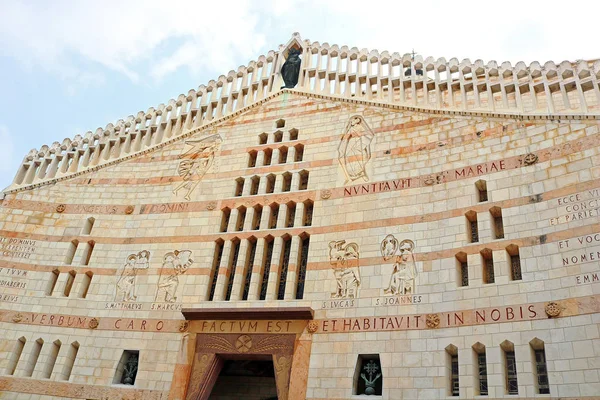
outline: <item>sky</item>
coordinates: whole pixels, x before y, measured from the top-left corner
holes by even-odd
[[[585,16],[598,16],[600,1],[559,2],[554,0],[538,1],[401,1],[303,0],[203,1],[105,0],[101,2],[56,0],[34,1],[0,0],[0,174],[0,190],[10,184],[23,158],[29,150],[89,131],[146,110],[228,73],[287,42],[298,31],[304,40],[401,53],[415,52],[423,56],[478,60],[540,62],[600,58],[597,24],[585,22]]]

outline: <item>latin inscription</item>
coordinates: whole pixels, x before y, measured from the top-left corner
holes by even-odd
[[[66,327],[83,328],[87,328],[89,320],[87,317],[52,314],[24,313],[22,323],[27,323],[37,325],[62,326]]]
[[[140,213],[148,214],[159,213],[164,213],[187,212],[189,209],[189,203],[162,203],[160,204],[144,205]]]
[[[439,328],[454,327],[473,324],[477,325],[490,323],[531,320],[543,317],[542,310],[533,305],[491,308],[465,311],[441,313],[437,314],[440,320]],[[427,314],[420,314],[416,315],[354,318],[323,320],[320,324],[320,332],[352,332],[427,329]]]
[[[144,331],[148,330],[153,331],[159,331],[163,330],[165,324],[163,320],[129,319],[117,319],[114,323],[114,330],[121,330]]]
[[[577,285],[586,284],[597,282],[600,282],[600,277],[599,273],[595,272],[597,273],[590,273],[578,275],[576,277],[575,276]]]
[[[349,197],[354,195],[358,195],[395,191],[403,189],[407,189],[411,187],[411,177],[406,179],[399,179],[365,184],[352,186],[350,187],[344,188],[344,196]]]
[[[19,296],[14,295],[0,292],[0,302],[18,302],[19,298]]]
[[[600,189],[592,189],[587,191],[574,194],[558,198],[556,201],[559,208],[558,217],[550,219],[550,224],[554,225],[592,218],[597,218],[600,214]]]
[[[29,259],[31,255],[35,252],[37,245],[37,241],[28,239],[10,238],[4,237],[0,237],[0,255],[5,257],[18,258]]]
[[[454,174],[455,179],[458,179],[472,177],[483,175],[494,172],[498,172],[506,169],[505,160],[496,161],[490,162],[484,164],[480,164],[473,166],[466,167],[461,169],[455,169]]]
[[[268,321],[202,321],[198,327],[200,332],[205,333],[228,333],[232,332],[247,333],[255,333],[259,332],[274,333],[287,333],[293,331],[293,321],[272,320]]]
[[[104,309],[117,310],[142,311],[179,311],[183,308],[181,303],[151,303],[129,302],[106,302],[104,308]]]
[[[323,300],[321,309],[331,309],[348,308],[355,307],[356,303],[355,304],[355,299],[345,299],[343,300],[334,300],[324,301]]]
[[[15,281],[4,279],[0,279],[0,287],[12,288],[17,289],[25,289],[26,287],[26,282],[19,281]]]
[[[386,297],[382,297],[373,299],[373,306],[391,306],[404,305],[417,304],[422,303],[423,299],[423,295],[402,295],[404,296]]]
[[[99,214],[116,214],[118,211],[118,207],[113,205],[69,205],[69,210],[73,213],[78,213]]]

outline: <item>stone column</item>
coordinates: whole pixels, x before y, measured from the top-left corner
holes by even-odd
[[[296,152],[296,148],[292,146],[291,145],[288,149],[288,151],[286,163],[294,163],[295,161]]]
[[[262,268],[266,254],[266,242],[264,238],[257,239],[256,251],[254,259],[251,266],[248,267],[253,269],[252,270],[250,285],[249,291],[248,300],[258,300],[260,294],[261,276]]]
[[[227,232],[236,232],[236,227],[239,214],[239,210],[237,208],[233,208],[230,213],[230,217],[228,223]]]
[[[284,299],[295,299],[296,295],[297,284],[298,278],[298,264],[300,248],[301,240],[300,236],[293,236],[291,240],[290,256],[289,260],[287,277],[286,282]]]
[[[28,340],[25,344],[15,371],[14,376],[24,377],[33,376],[35,372],[35,370],[39,368],[38,364],[39,360],[39,355],[36,359],[32,360],[33,352],[38,346],[35,336],[30,340]],[[43,351],[44,344],[42,348],[39,354]],[[30,375],[29,371],[33,372]]]
[[[299,190],[300,178],[300,173],[297,171],[292,173],[291,191],[297,191]]]
[[[271,162],[270,165],[274,165],[279,164],[280,150],[279,148],[275,148],[272,152]]]
[[[278,174],[275,178],[274,193],[281,193],[283,188],[283,176],[282,174]]]
[[[242,192],[242,197],[249,196],[250,194],[252,184],[252,180],[249,176],[248,178],[245,178],[244,181]]]
[[[263,208],[262,217],[261,215],[260,229],[262,230],[271,228],[269,226],[269,222],[271,217],[272,209],[268,206],[266,204]]]
[[[256,211],[253,206],[246,209],[246,215],[243,228],[243,231],[249,231],[253,230],[252,221],[253,223],[255,213]]]
[[[283,250],[283,239],[279,237],[274,238],[274,243],[273,254],[271,262],[271,266],[268,279],[267,291],[266,296],[266,300],[275,300],[277,297],[277,292],[279,281],[279,275]]]
[[[227,281],[227,272],[232,254],[233,246],[232,242],[229,240],[224,242],[223,254],[221,258],[221,262],[218,268],[217,277],[217,281],[214,294],[213,300],[217,301],[220,300],[224,300],[225,296],[226,287]]]
[[[230,299],[232,301],[238,301],[242,299],[243,290],[246,273],[246,265],[249,252],[249,244],[250,244],[248,239],[242,239],[240,243],[239,252],[235,269],[235,275],[229,279],[233,279],[233,284]]]
[[[304,220],[305,204],[302,202],[300,202],[296,204],[296,213],[294,221],[294,227],[300,227],[304,226]]]
[[[281,204],[279,207],[279,211],[277,223],[276,227],[279,229],[287,228],[286,221],[288,212],[288,208],[287,204]]]
[[[255,166],[258,167],[264,166],[265,153],[264,150],[259,150],[257,154],[257,156]]]

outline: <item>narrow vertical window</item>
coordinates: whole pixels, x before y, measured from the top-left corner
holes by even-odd
[[[279,159],[279,164],[283,164],[286,163],[288,154],[288,148],[284,146],[280,148]]]
[[[503,225],[502,212],[501,208],[497,207],[490,208],[490,214],[492,218],[492,224],[493,234],[495,239],[504,239],[504,229]]]
[[[447,391],[448,395],[453,396],[459,396],[459,375],[458,352],[458,348],[451,344],[445,348],[446,352],[446,365]]]
[[[517,372],[516,359],[514,349],[514,344],[508,341],[503,341],[500,346],[503,351],[504,355],[504,361],[505,387],[506,393],[510,395],[518,395],[518,385]]]
[[[39,338],[35,342],[30,354],[29,359],[25,368],[25,377],[31,377],[36,366],[42,347],[44,343],[43,339]]]
[[[287,204],[287,206],[286,227],[289,228],[293,227],[296,213],[296,205],[293,201]]]
[[[305,201],[304,204],[304,208],[303,225],[306,226],[312,226],[313,210],[313,203],[310,201]]]
[[[134,385],[137,375],[139,364],[139,351],[135,350],[125,350],[122,355],[117,367],[113,381],[113,385],[114,384]]]
[[[95,218],[91,217],[89,218],[87,218],[87,219],[82,230],[82,234],[85,235],[90,235],[95,222]]]
[[[238,208],[238,215],[236,223],[236,231],[243,231],[246,215],[246,207],[242,206]]]
[[[292,175],[289,173],[287,172],[283,174],[282,191],[285,192],[289,192],[291,189]]]
[[[208,300],[213,301],[217,281],[219,268],[221,262],[223,251],[224,244],[222,240],[218,240],[215,244],[215,249],[213,257],[213,263],[211,273],[211,281],[209,287]]]
[[[81,264],[85,266],[89,265],[90,260],[95,246],[95,241],[88,241],[84,252],[82,256],[82,262]]]
[[[279,129],[280,128],[286,127],[285,126],[285,121],[284,119],[280,119],[276,121],[275,127]]]
[[[260,300],[265,300],[266,298],[267,289],[268,285],[268,281],[270,270],[273,252],[274,244],[274,240],[272,239],[267,242],[266,251],[266,255],[264,263],[262,267],[263,272],[261,282],[260,296]]]
[[[491,249],[485,248],[480,253],[482,258],[483,276],[483,282],[486,284],[494,283],[495,281],[494,265],[493,258],[493,254]]]
[[[298,130],[296,129],[291,129],[289,132],[290,138],[289,140],[291,141],[298,140]]]
[[[256,254],[257,242],[256,238],[249,238],[249,244],[248,255],[245,268],[246,268],[244,280],[244,287],[242,295],[242,300],[247,300],[248,298],[251,280],[254,262],[255,256]]]
[[[26,341],[26,337],[22,337],[17,340],[15,344],[5,372],[7,376],[8,375],[14,375],[17,366],[23,351]]]
[[[279,143],[283,141],[283,132],[279,131],[277,131],[273,134],[274,138],[274,142],[276,143]]]
[[[519,247],[511,243],[506,249],[509,256],[511,273],[511,280],[522,280],[521,264],[519,251]]]
[[[268,134],[266,133],[261,133],[263,134],[259,135],[259,144],[262,145],[267,144],[268,138]]]
[[[301,144],[299,144],[293,147],[295,147],[295,158],[294,162],[300,162],[303,160],[304,146]]]
[[[306,271],[307,267],[310,238],[307,234],[303,234],[304,237],[302,238],[301,243],[300,256],[299,260],[298,273],[296,293],[296,299],[303,299],[304,288],[306,276]]]
[[[467,258],[467,254],[463,252],[459,252],[456,256],[457,272],[457,278],[458,286],[465,287],[469,286],[468,265]]]
[[[230,300],[234,281],[237,263],[239,255],[240,245],[240,240],[236,238],[233,241],[232,252],[230,256],[230,260],[228,268],[229,273],[226,293],[225,298],[226,302]]]
[[[234,196],[237,197],[238,197],[242,196],[243,192],[244,182],[244,178],[243,178],[239,177],[241,178],[237,178],[235,182],[235,191]]]
[[[84,274],[79,293],[79,297],[82,298],[86,298],[89,290],[93,275],[93,272],[89,271]]]
[[[479,240],[478,228],[477,219],[477,214],[473,211],[469,211],[469,212],[465,214],[467,220],[468,232],[469,238],[471,243],[477,243]]]
[[[480,180],[475,183],[475,185],[477,192],[478,200],[479,202],[483,202],[488,201],[488,197],[487,184],[485,180]]]
[[[51,296],[52,295],[58,279],[60,273],[57,269],[53,271],[50,274],[49,280],[47,285],[45,294],[49,296]]]
[[[291,248],[291,238],[289,235],[284,237],[283,246],[283,253],[282,260],[280,268],[280,271],[277,300],[284,300],[286,283],[287,283],[287,277],[289,265]]]
[[[307,190],[308,186],[309,173],[305,170],[304,170],[299,173],[299,190]]]
[[[270,206],[271,210],[271,214],[269,224],[269,229],[276,229],[279,211],[279,205],[275,203]]]
[[[78,240],[72,240],[70,244],[69,243],[69,248],[67,254],[66,254],[64,263],[68,265],[71,265],[77,249],[79,243]]]
[[[66,284],[63,293],[64,297],[68,297],[70,293],[74,283],[76,275],[76,271],[72,270],[73,271],[69,271]]]
[[[259,230],[262,216],[263,208],[261,205],[256,205],[254,208],[254,213],[252,227],[253,230]]]
[[[55,366],[56,362],[61,346],[60,340],[57,340],[52,343],[50,353],[47,358],[45,366],[41,377],[48,380],[51,376]]]
[[[250,151],[248,154],[248,167],[251,168],[256,167],[257,157],[257,152],[255,151]]]
[[[260,178],[257,176],[253,176],[251,179],[251,184],[250,195],[257,195],[258,193],[259,186],[260,182]]]
[[[487,370],[486,349],[484,344],[478,342],[473,345],[474,355],[475,355],[476,367],[475,374],[476,372],[476,381],[475,394],[482,395],[488,395],[488,385]]]
[[[227,232],[231,211],[230,209],[226,207],[227,208],[222,209],[220,232]]]
[[[269,193],[274,193],[275,185],[275,175],[271,174],[267,176],[266,189],[266,193],[271,194]]]
[[[79,349],[79,343],[76,341],[71,344],[67,353],[65,361],[60,379],[62,380],[69,381],[72,371]]]
[[[550,390],[548,376],[544,342],[538,338],[534,338],[530,343],[531,348],[533,352],[533,368],[536,384],[537,392],[540,394],[550,394]]]

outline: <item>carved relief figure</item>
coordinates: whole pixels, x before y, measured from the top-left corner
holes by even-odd
[[[366,168],[372,156],[371,149],[371,144],[374,138],[374,134],[362,116],[356,115],[351,117],[346,126],[338,148],[338,160],[346,178],[344,184],[360,179],[364,180],[365,182],[369,180]]]
[[[360,273],[358,268],[359,250],[358,244],[354,243],[346,243],[344,239],[339,241],[333,241],[329,243],[329,252],[330,262],[333,266],[333,270],[336,281],[336,291],[330,296],[333,298],[357,298],[360,284]]]
[[[183,182],[176,187],[172,192],[176,195],[180,189],[187,189],[184,199],[190,200],[190,196],[214,162],[215,156],[219,146],[222,142],[221,137],[217,134],[213,134],[199,139],[187,140],[183,143],[188,146],[192,146],[178,156],[183,159],[179,163],[177,171],[179,175],[183,178]]]
[[[404,295],[408,293],[415,294],[415,279],[417,275],[416,263],[414,253],[415,244],[411,240],[405,239],[400,242],[392,235],[387,235],[383,240],[381,244],[381,252],[384,260],[387,261],[395,257],[393,269],[388,287],[384,291],[385,294],[396,295]]]
[[[148,269],[149,265],[150,251],[143,250],[136,254],[132,254],[128,256],[126,262],[117,276],[115,301],[121,301],[123,302],[134,301],[138,298],[135,294],[135,288],[137,271],[143,269]]]
[[[163,259],[163,263],[160,274],[155,300],[157,302],[173,302],[177,301],[177,296],[176,296],[179,283],[179,275],[184,274],[193,263],[191,256],[192,252],[187,250],[182,251],[174,250],[176,251],[166,253]]]
[[[283,65],[281,70],[281,74],[285,84],[282,88],[293,88],[297,85],[301,66],[301,61],[300,57],[301,51],[298,49],[293,48],[289,50],[288,58]]]

